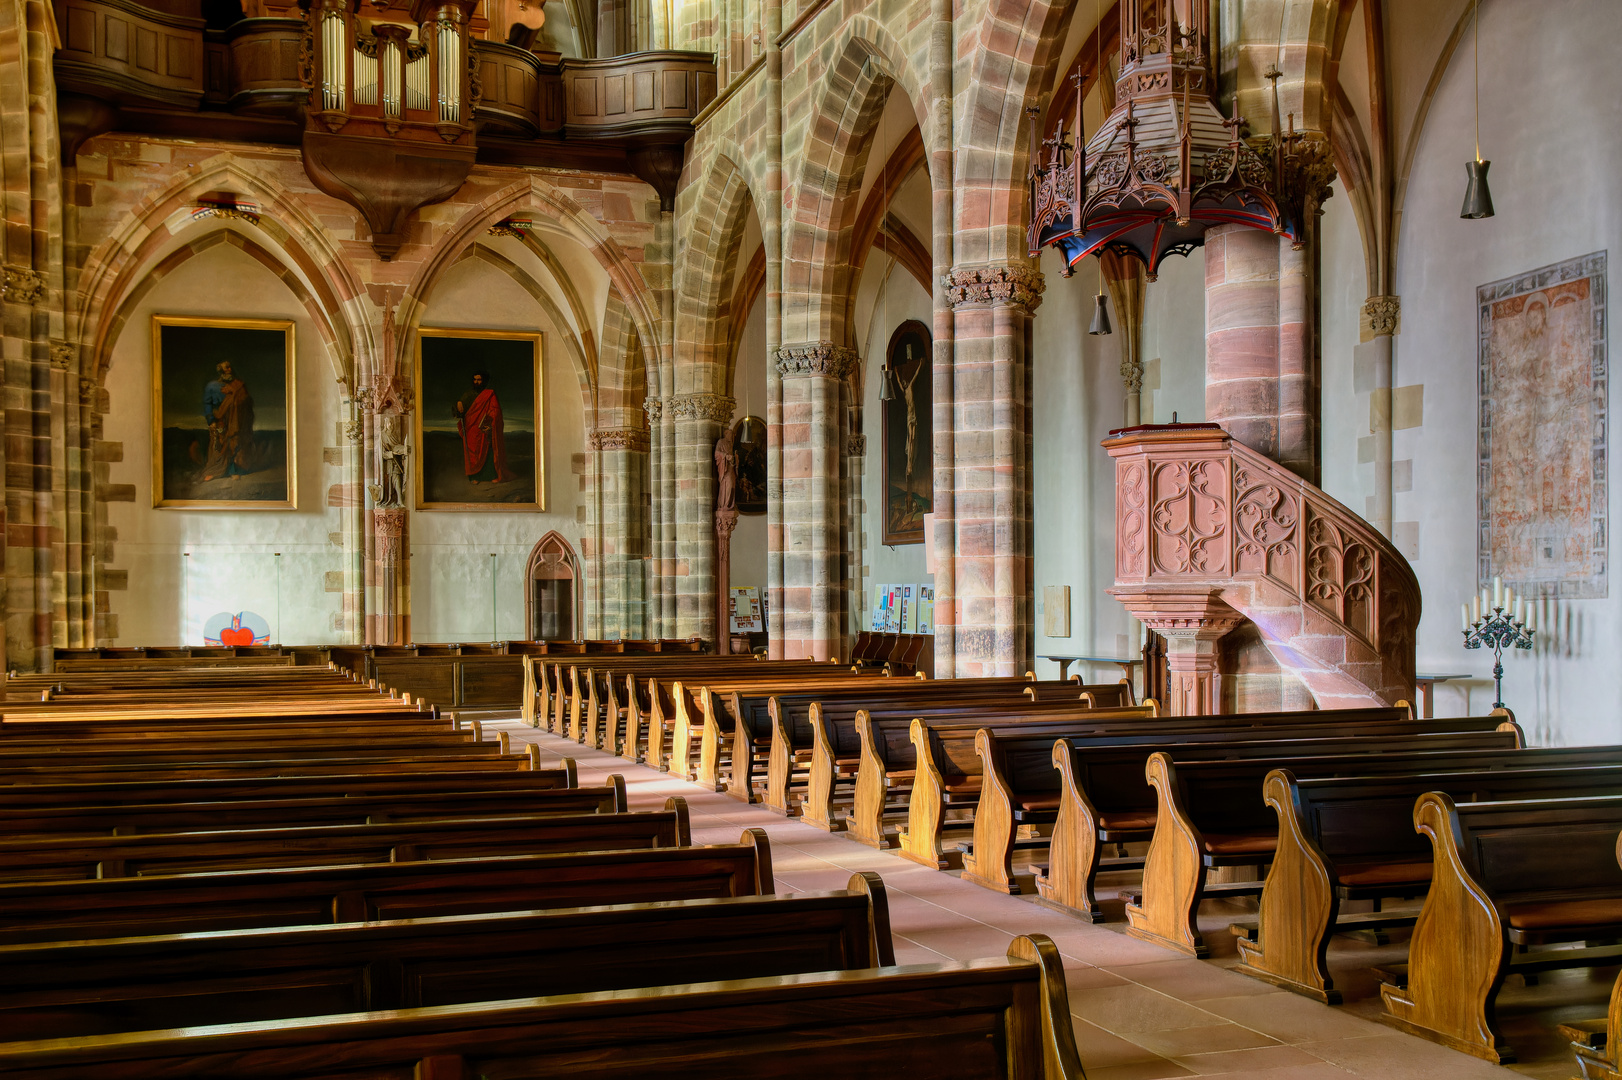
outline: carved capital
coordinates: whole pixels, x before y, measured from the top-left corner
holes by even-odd
[[[1005,265],[954,269],[942,277],[949,301],[955,307],[1003,303],[1022,307],[1033,312],[1040,303],[1045,286],[1044,276],[1038,271],[1018,266]]]
[[[825,341],[801,345],[784,346],[779,349],[776,364],[779,374],[784,377],[816,377],[843,378],[859,360],[855,350]]]
[[[5,267],[0,278],[0,300],[11,303],[35,304],[45,298],[47,285],[44,275],[29,268],[17,267]]]
[[[867,441],[864,433],[853,433],[848,436],[846,450],[847,456],[860,457],[865,455],[867,447]]]
[[[677,395],[667,399],[666,407],[671,417],[678,420],[711,420],[718,423],[727,423],[734,413],[736,402],[731,398],[714,394],[701,393]]]
[[[719,509],[715,511],[715,524],[718,540],[723,544],[727,544],[736,526],[739,516],[738,511],[734,509],[729,510]]]
[[[364,433],[364,422],[359,416],[344,422],[344,435],[351,442],[359,444],[363,441]]]
[[[373,510],[373,520],[376,543],[376,557],[379,562],[396,562],[400,557],[407,526],[407,511],[403,508],[382,508]]]
[[[1144,376],[1144,367],[1141,361],[1134,359],[1122,361],[1119,371],[1129,393],[1141,393]]]
[[[53,368],[64,371],[68,369],[76,349],[72,344],[62,341],[51,341],[50,346],[50,361]]]
[[[1367,299],[1360,312],[1361,338],[1366,342],[1374,337],[1395,335],[1400,328],[1400,296],[1374,296]]]
[[[596,451],[611,450],[624,450],[647,452],[650,447],[650,436],[648,430],[643,428],[631,428],[627,429],[599,429],[591,431],[588,435],[588,441],[591,448]]]
[[[655,398],[646,398],[643,407],[648,418],[650,427],[661,419],[665,399]]]
[[[93,406],[96,402],[98,393],[98,386],[94,379],[82,376],[79,380],[79,399],[82,404]]]

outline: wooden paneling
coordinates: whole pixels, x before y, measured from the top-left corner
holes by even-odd
[[[56,9],[64,43],[56,58],[59,82],[74,90],[92,83],[116,101],[198,105],[204,93],[203,20],[171,14],[121,0],[67,0]]]
[[[650,132],[689,122],[714,95],[714,67],[708,55],[682,52],[649,52],[603,60],[564,60],[562,77],[570,89],[567,125],[571,133],[636,136],[639,126]]]

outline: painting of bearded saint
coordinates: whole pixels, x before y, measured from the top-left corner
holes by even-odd
[[[416,424],[421,457],[418,473],[418,509],[541,510],[544,487],[541,445],[542,392],[540,334],[454,330],[422,330],[418,355]]]
[[[1606,477],[1608,384],[1604,332],[1605,253],[1600,252],[1524,274],[1479,289],[1481,320],[1481,547],[1478,574],[1483,582],[1496,575],[1531,596],[1594,598],[1608,595],[1608,512]]]
[[[293,324],[287,321],[199,319],[175,316],[154,317],[153,356],[155,394],[154,503],[155,507],[292,509],[294,505],[293,417],[288,406],[293,399]]]

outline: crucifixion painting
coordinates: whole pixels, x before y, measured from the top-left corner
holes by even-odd
[[[884,529],[883,544],[923,543],[925,514],[932,512],[933,476],[931,465],[932,423],[931,334],[926,324],[911,319],[897,327],[888,346],[887,361],[895,396],[882,404],[883,422]]]

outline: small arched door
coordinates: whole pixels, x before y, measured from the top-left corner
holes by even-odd
[[[532,548],[526,572],[526,625],[531,640],[576,640],[578,633],[578,560],[572,548],[561,535],[554,531],[548,533]]]

